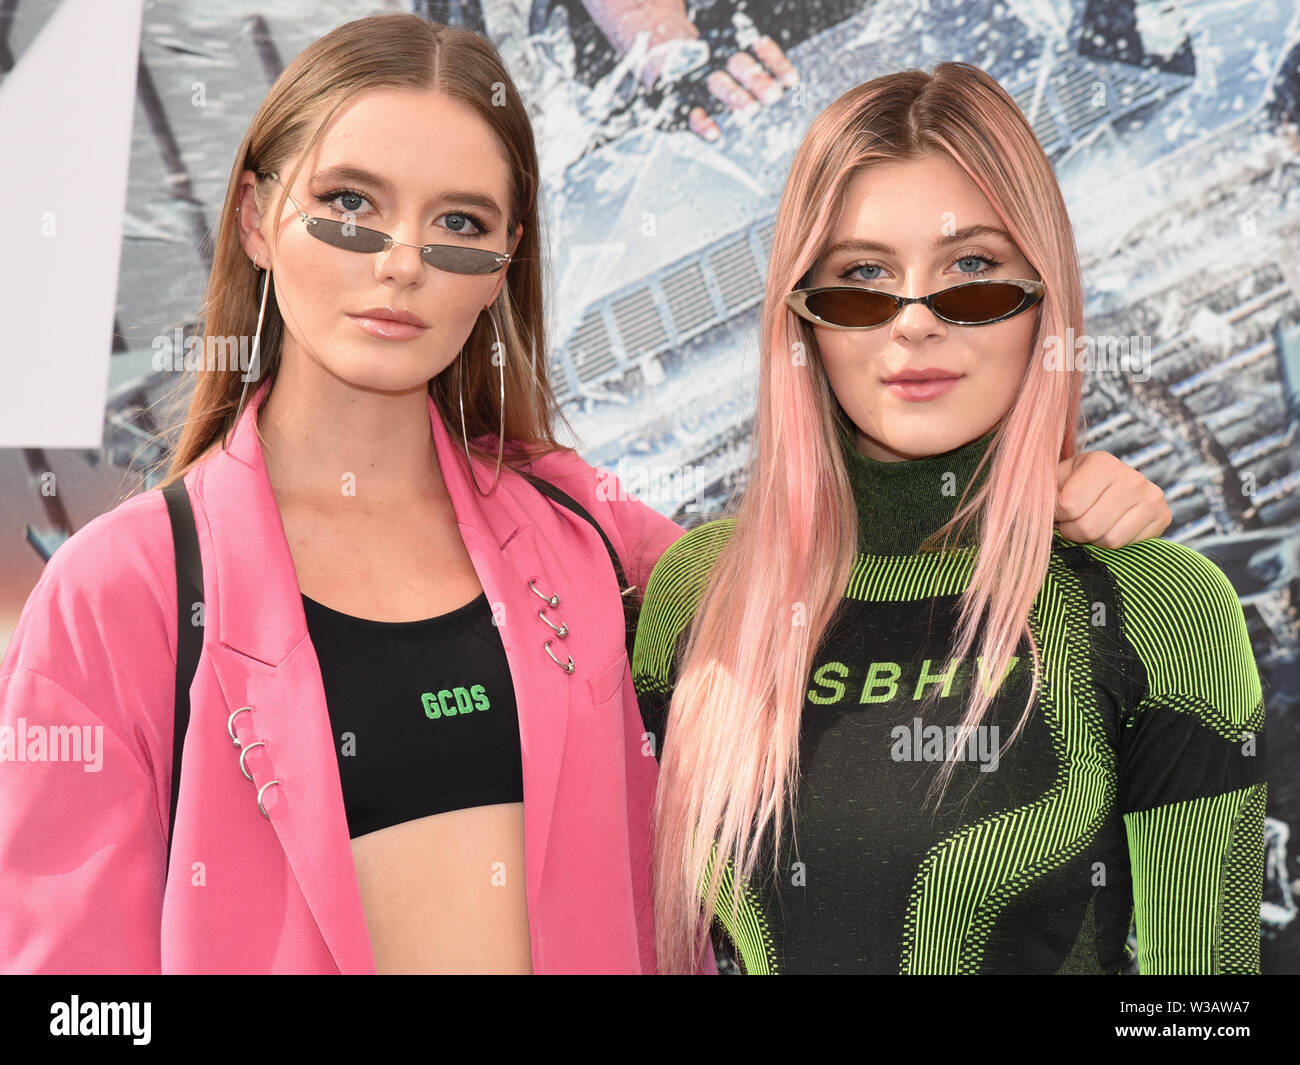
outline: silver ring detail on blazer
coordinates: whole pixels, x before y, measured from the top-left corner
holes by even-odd
[[[553,640],[547,640],[544,644],[544,649],[554,662],[565,670],[566,674],[572,674],[574,671],[574,661],[572,656],[568,656],[568,664],[560,662],[551,651],[550,646]]]
[[[236,748],[241,747],[241,742],[237,737],[234,730],[234,719],[240,713],[247,711],[252,712],[253,708],[250,706],[244,706],[237,709],[230,714],[228,718],[228,732]]]
[[[241,772],[249,782],[254,782],[252,775],[247,771],[244,760],[247,753],[253,749],[260,746],[263,747],[267,745],[266,741],[257,740],[243,748],[239,756],[239,765]]]
[[[558,638],[565,638],[570,633],[566,623],[561,622],[558,627],[547,618],[544,610],[539,610],[538,615],[556,634]]]
[[[560,606],[560,600],[558,596],[553,594],[549,597],[544,595],[533,585],[537,578],[535,577],[529,579],[528,584],[529,589],[531,590],[549,606],[553,608]]]
[[[267,782],[258,788],[257,803],[259,811],[265,818],[269,820],[269,815],[263,806],[262,797],[267,788],[273,785],[278,785],[282,783],[278,778]]]
[[[487,311],[496,339],[493,349],[493,360],[498,364],[500,387],[500,423],[498,452],[495,475],[490,488],[485,493],[478,484],[469,452],[463,405],[463,355],[457,356],[457,385],[463,444],[467,460],[468,471],[477,491],[484,497],[492,495],[499,481],[504,450],[504,419],[505,409],[504,386],[504,373],[505,349],[501,342],[499,330],[489,307]],[[500,359],[495,358],[500,351]]]

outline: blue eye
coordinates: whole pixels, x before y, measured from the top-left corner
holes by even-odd
[[[881,266],[871,263],[863,263],[852,266],[840,275],[840,280],[845,280],[862,270],[880,270]],[[879,279],[878,275],[860,277],[857,279],[869,281]]]
[[[979,274],[1000,265],[1000,262],[984,255],[969,255],[957,260],[957,264],[967,263],[972,262],[985,264],[982,268],[973,270],[959,270],[959,272],[969,274]]]
[[[955,260],[953,265],[957,266],[959,274],[970,277],[979,276],[1001,265],[1002,262],[984,254],[970,254]],[[881,280],[880,274],[864,275],[859,272],[871,270],[880,271],[884,268],[877,263],[859,263],[851,266],[839,275],[839,280],[843,282],[848,280],[871,281]],[[962,264],[984,264],[978,269],[962,269]]]
[[[445,228],[456,235],[474,238],[486,235],[487,230],[481,220],[471,213],[463,211],[452,211],[440,217],[446,221]],[[474,227],[472,231],[466,225]]]
[[[320,202],[330,207],[340,214],[357,214],[361,212],[361,204],[355,205],[349,201],[361,201],[364,205],[369,203],[366,196],[358,191],[351,189],[337,189],[317,197]],[[336,200],[345,201],[338,205],[334,204]]]

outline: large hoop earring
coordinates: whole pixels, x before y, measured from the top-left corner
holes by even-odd
[[[469,453],[466,426],[463,405],[463,354],[457,358],[457,378],[458,400],[462,431],[462,439],[471,478],[476,488],[481,496],[489,496],[494,492],[500,477],[504,446],[504,372],[505,350],[501,342],[498,328],[490,309],[488,314],[496,339],[493,349],[493,361],[497,362],[499,370],[500,394],[500,420],[499,443],[496,470],[491,487],[485,493],[481,488],[474,473],[472,460]]]
[[[222,452],[228,451],[228,436],[231,428],[237,425],[244,408],[249,383],[256,376],[260,376],[260,340],[272,272],[269,267],[263,269],[264,276],[260,308],[252,345],[252,353],[249,370],[244,374],[244,385],[233,422],[222,434]],[[253,262],[257,269],[257,256]]]

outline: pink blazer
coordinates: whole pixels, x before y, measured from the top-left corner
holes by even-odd
[[[246,407],[228,447],[186,473],[205,569],[204,645],[193,684],[170,876],[164,882],[171,767],[176,611],[175,569],[166,503],[158,490],[138,494],[79,530],[53,555],[23,611],[0,675],[0,970],[29,973],[374,973],[376,968],[360,897],[318,661],[306,627],[296,575],[253,422],[266,382]],[[606,550],[592,527],[504,468],[495,495],[482,499],[469,479],[464,451],[429,400],[430,419],[439,462],[469,555],[496,615],[516,690],[523,766],[527,894],[533,967],[537,973],[653,973],[648,830],[657,763],[646,746],[627,661],[621,604]],[[643,589],[653,563],[682,530],[571,453],[539,459],[532,468],[573,496],[603,525],[632,583]],[[550,649],[575,665],[569,675],[543,649],[552,632],[537,613],[542,604],[534,590],[561,600],[547,615],[571,630]],[[233,720],[253,781],[244,778],[227,723]],[[480,484],[490,484],[495,464],[475,462]]]

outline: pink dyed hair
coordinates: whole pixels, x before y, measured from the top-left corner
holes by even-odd
[[[1012,97],[989,74],[970,64],[944,61],[930,72],[908,70],[874,79],[842,95],[814,121],[796,155],[778,212],[762,317],[760,383],[748,482],[731,538],[713,567],[685,641],[683,663],[672,701],[655,807],[654,872],[658,962],[661,972],[693,972],[705,942],[727,859],[734,864],[732,907],[756,867],[765,830],[780,840],[785,817],[794,817],[801,717],[811,660],[842,597],[856,555],[857,514],[834,427],[836,416],[848,420],[829,386],[812,329],[783,303],[827,246],[849,179],[874,164],[946,152],[978,186],[1047,288],[1022,387],[994,437],[987,479],[940,532],[945,542],[970,520],[978,522],[978,558],[961,609],[954,659],[965,657],[977,640],[990,678],[1002,677],[1022,635],[1029,639],[1034,674],[1028,702],[1011,740],[1020,733],[1039,688],[1039,657],[1026,620],[1048,569],[1059,460],[1074,454],[1081,413],[1082,373],[1044,367],[1044,338],[1083,334],[1081,275],[1070,220],[1051,164]],[[987,712],[991,696],[985,684],[974,684],[962,727],[973,728]],[[941,776],[945,787],[954,765],[948,761]],[[797,341],[809,357],[792,359]]]

